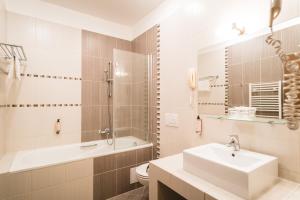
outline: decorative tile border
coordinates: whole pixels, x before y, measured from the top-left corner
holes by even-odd
[[[214,84],[209,86],[212,88],[223,87],[229,86],[226,84]]]
[[[224,102],[225,108],[225,114],[228,114],[229,102],[229,72],[228,74],[229,70],[229,50],[227,46],[225,49],[225,86],[224,84],[225,88],[225,104]]]
[[[156,148],[156,157],[159,158],[160,156],[160,25],[156,25],[157,33],[156,37],[157,55],[157,91],[157,97],[156,101],[157,109],[157,117],[156,115],[157,123],[157,132],[156,137],[157,135]]]
[[[78,77],[76,77],[62,76],[52,75],[48,75],[40,74],[42,75],[34,74],[27,74],[21,73],[22,78],[23,77],[34,78],[41,78],[54,79],[69,80],[80,80],[81,82],[82,78]]]
[[[224,103],[210,102],[200,102],[197,104],[202,105],[208,106],[206,105],[213,106],[222,106],[226,104]]]
[[[82,105],[80,104],[2,104],[1,106],[0,104],[0,108],[31,108],[31,107],[35,108],[52,107],[79,107]]]

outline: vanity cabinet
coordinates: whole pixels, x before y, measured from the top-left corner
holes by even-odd
[[[207,194],[205,194],[205,200],[218,200],[214,198]]]
[[[173,189],[163,183],[162,184],[159,180],[157,183],[157,199],[160,200],[171,200],[169,199],[176,200],[190,200],[194,199],[201,200],[218,200],[205,193],[200,191],[201,190],[194,191],[190,188],[187,189],[188,186],[186,186],[185,192],[181,194],[179,194],[180,190],[179,188],[175,186],[175,188],[173,185]]]

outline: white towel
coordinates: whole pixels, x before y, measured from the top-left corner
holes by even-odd
[[[198,83],[198,91],[202,92],[200,91],[207,91],[205,92],[210,91],[211,87],[210,89],[210,80],[199,80]]]
[[[16,58],[14,63],[15,71],[15,78],[19,80],[21,80],[21,72],[19,71],[21,71],[20,67],[21,69],[21,64],[18,58]]]
[[[21,64],[18,58],[14,58],[16,59],[11,59],[8,66],[8,79],[16,79],[21,80]]]
[[[15,73],[14,60],[12,59],[9,60],[8,69],[8,79],[12,79],[14,77]]]

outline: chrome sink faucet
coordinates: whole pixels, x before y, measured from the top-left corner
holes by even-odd
[[[227,144],[228,147],[233,147],[234,149],[234,151],[238,151],[240,150],[240,146],[239,137],[238,135],[229,135],[230,139],[230,142],[228,143]]]

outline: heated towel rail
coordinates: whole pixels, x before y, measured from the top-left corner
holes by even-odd
[[[282,85],[281,80],[277,82],[255,83],[250,83],[249,86],[249,105],[256,108],[256,116],[261,117],[265,117],[282,119]]]

